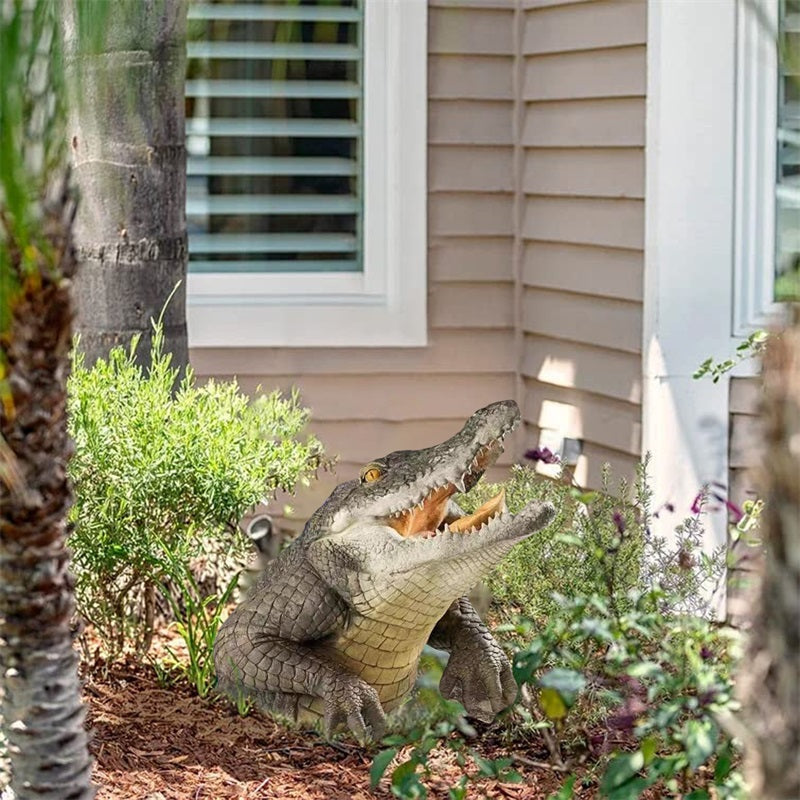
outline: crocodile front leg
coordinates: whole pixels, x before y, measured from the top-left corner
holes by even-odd
[[[220,628],[215,642],[214,655],[219,690],[233,697],[249,696],[261,707],[298,721],[298,711],[303,719],[322,717],[326,735],[330,736],[338,727],[346,724],[359,739],[381,738],[384,727],[384,713],[375,689],[322,651],[324,641],[346,621],[348,612],[343,600],[325,583],[305,559],[290,554],[270,566],[250,596],[237,607]]]
[[[378,739],[384,734],[385,716],[376,691],[368,684],[339,665],[320,657],[311,647],[263,634],[254,634],[252,629],[238,629],[233,625],[221,630],[216,642],[215,653],[220,690],[232,696],[244,694],[252,697],[266,709],[296,720],[298,707],[304,696],[320,698],[324,705],[323,720],[325,735],[329,737],[344,724],[361,740]]]
[[[517,687],[510,664],[502,650],[467,599],[462,597],[453,603],[434,629],[429,639],[430,646],[449,651],[450,658],[440,681],[440,693],[446,698],[461,701],[469,715],[483,722],[491,722],[496,714],[513,703],[517,694]]]

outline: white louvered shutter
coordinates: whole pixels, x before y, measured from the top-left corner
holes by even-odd
[[[363,11],[360,0],[272,0],[268,2],[190,2],[186,96],[187,170],[187,222],[189,233],[189,271],[197,273],[360,272],[362,247]]]

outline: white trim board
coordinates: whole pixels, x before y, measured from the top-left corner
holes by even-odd
[[[776,41],[779,15],[778,0],[740,0],[737,17],[736,134],[736,177],[733,306],[733,335],[744,337],[754,329],[766,326],[780,313],[780,305],[773,302],[775,277],[776,176],[777,172],[776,137],[778,114],[778,67]]]
[[[427,0],[365,0],[364,39],[364,269],[363,273],[239,275],[205,274],[187,276],[189,342],[191,347],[424,346],[427,342]]]
[[[728,486],[730,422],[729,394],[731,377],[756,374],[756,362],[746,361],[714,383],[708,379],[694,380],[691,375],[706,358],[727,359],[751,330],[768,322],[778,306],[772,303],[774,274],[775,126],[776,59],[764,22],[777,19],[777,0],[706,0],[690,2],[648,0],[645,258],[643,336],[643,451],[651,453],[655,503],[673,501],[678,512],[653,521],[658,533],[669,538],[678,519],[684,517],[700,487],[714,481]],[[709,513],[705,546],[710,550],[727,542],[727,512]]]
[[[677,519],[685,517],[694,497],[702,486],[712,481],[728,484],[728,376],[716,383],[692,380],[692,374],[709,355],[720,359],[732,352],[732,313],[735,186],[736,4],[728,0],[681,2],[648,1],[645,257],[643,339],[643,452],[651,453],[654,503],[673,502],[677,511],[672,519],[664,515],[655,523],[659,533],[669,537]],[[707,547],[715,547],[727,541],[726,515],[714,514],[710,514]]]

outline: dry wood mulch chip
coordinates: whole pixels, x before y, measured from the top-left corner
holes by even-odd
[[[95,760],[94,780],[100,787],[97,800],[278,800],[360,800],[392,798],[387,777],[374,793],[369,789],[369,771],[374,753],[346,741],[327,744],[312,732],[288,731],[256,712],[242,719],[228,704],[201,700],[183,686],[161,688],[151,667],[122,662],[106,669],[96,666],[83,677]],[[526,781],[519,785],[487,779],[470,785],[467,797],[503,800],[544,800],[560,786],[563,777],[549,770],[515,765]],[[439,747],[430,754],[431,777],[424,779],[431,799],[445,798],[462,773],[451,750]],[[484,758],[499,758],[508,754],[488,732],[471,744]],[[542,750],[525,753],[533,760],[542,760]],[[579,797],[595,797],[593,790],[583,790]]]

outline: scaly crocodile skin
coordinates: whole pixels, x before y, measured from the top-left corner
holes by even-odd
[[[354,481],[340,485],[308,523],[302,535],[269,566],[251,592],[220,627],[214,654],[220,690],[233,696],[250,696],[263,708],[298,722],[321,720],[328,735],[344,725],[360,739],[381,737],[386,712],[397,706],[413,687],[421,651],[427,641],[451,654],[439,685],[444,696],[460,700],[470,715],[488,721],[513,701],[517,691],[508,661],[464,595],[517,543],[548,523],[554,511],[544,504],[532,504],[514,517],[501,513],[471,532],[426,531],[404,538],[385,522],[388,516],[424,508],[419,517],[434,520],[433,527],[440,526],[446,514],[438,499],[459,488],[469,488],[501,450],[497,443],[519,417],[517,406],[509,401],[477,411],[458,435],[431,449],[390,454],[377,463],[381,474],[375,485]]]

